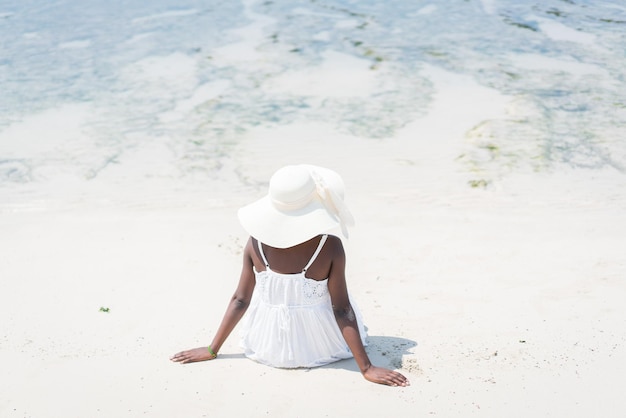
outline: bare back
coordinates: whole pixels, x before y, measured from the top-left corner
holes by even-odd
[[[300,273],[314,254],[322,237],[321,235],[296,246],[284,249],[271,247],[263,244],[263,251],[272,270],[279,273],[288,274]],[[329,277],[337,245],[341,245],[339,237],[329,235],[327,240],[315,260],[307,270],[304,276],[316,280],[324,280]],[[252,256],[253,265],[257,271],[264,271],[266,267],[259,252],[256,241],[253,237],[254,245],[251,245],[255,252]]]

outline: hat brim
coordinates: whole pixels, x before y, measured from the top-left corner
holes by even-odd
[[[274,207],[268,195],[238,210],[239,221],[245,230],[253,237],[265,244],[277,248],[289,248],[309,240],[316,236],[330,231],[340,226],[339,220],[327,210],[322,201],[317,196],[305,207],[299,210],[284,212]]]

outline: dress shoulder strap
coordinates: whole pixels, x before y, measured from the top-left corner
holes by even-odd
[[[265,255],[263,251],[261,241],[259,240],[257,240],[258,248],[263,261],[267,269],[268,267],[269,269],[269,265]]]
[[[321,238],[317,248],[312,257],[304,268],[303,273],[310,267],[317,257],[321,251],[323,246],[329,236],[326,234]]]

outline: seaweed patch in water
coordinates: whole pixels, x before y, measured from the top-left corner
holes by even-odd
[[[378,68],[378,64],[379,64],[384,61],[384,59],[381,55],[377,54],[374,50],[370,48],[366,48],[362,53],[363,56],[374,61],[370,67],[370,69],[374,70]],[[359,41],[352,41],[353,45],[356,47],[362,46],[363,43]]]
[[[483,148],[493,153],[496,153],[499,149],[500,148],[496,145],[492,144],[487,144],[480,147]]]
[[[425,53],[433,57],[445,57],[449,55],[446,52],[434,50],[426,50]]]
[[[622,20],[604,19],[602,18],[598,20],[605,23],[626,24],[626,21]]]
[[[473,188],[485,188],[487,187],[489,183],[487,180],[483,179],[478,179],[480,180],[472,180],[468,181],[468,184]]]
[[[545,12],[548,14],[550,14],[559,17],[563,17],[567,16],[561,11],[557,9],[553,8]]]
[[[527,23],[522,23],[514,21],[511,19],[507,17],[506,16],[503,20],[503,21],[508,24],[519,28],[526,29],[536,32],[538,32],[538,28]]]
[[[504,71],[502,72],[507,75],[509,77],[514,80],[517,80],[521,78],[522,77],[518,74],[512,72]]]

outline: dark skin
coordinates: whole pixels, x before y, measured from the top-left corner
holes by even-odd
[[[319,255],[306,273],[306,277],[316,280],[328,279],[328,287],[335,317],[342,334],[364,378],[372,382],[392,386],[406,386],[410,384],[406,377],[395,371],[372,365],[363,345],[353,310],[348,297],[345,275],[346,258],[341,239],[330,235]],[[210,346],[216,354],[245,313],[250,303],[255,284],[254,267],[258,272],[266,269],[258,250],[256,240],[250,237],[244,249],[242,270],[238,286],[230,300],[226,312]],[[282,249],[264,246],[264,252],[273,271],[281,273],[299,273],[307,263],[318,246],[321,235],[291,248]],[[184,364],[201,361],[213,360],[216,356],[212,355],[206,346],[180,352],[171,357],[172,361]]]

